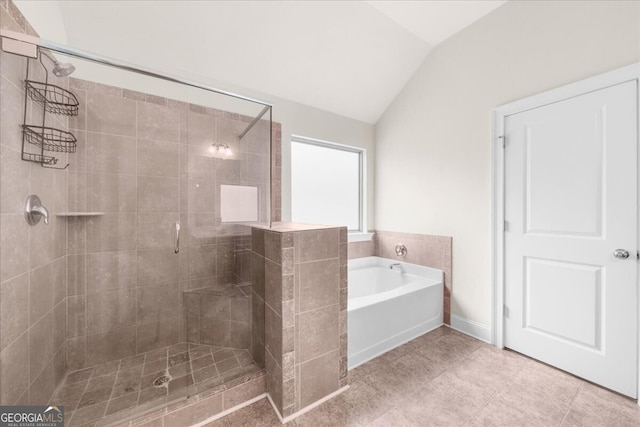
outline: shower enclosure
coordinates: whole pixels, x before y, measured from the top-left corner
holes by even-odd
[[[271,105],[37,39],[32,44],[17,42],[22,36],[3,31],[3,50],[0,54],[1,77],[0,190],[0,404],[64,405],[68,425],[109,424],[219,386],[264,373],[264,300],[252,290],[251,226],[271,224]],[[48,217],[32,226],[25,219],[25,201],[30,194],[38,196],[44,209],[31,214],[35,218]]]

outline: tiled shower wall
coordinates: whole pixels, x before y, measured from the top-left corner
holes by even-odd
[[[48,401],[56,387],[64,376],[66,369],[65,325],[66,321],[66,270],[65,255],[66,221],[51,215],[49,225],[45,225],[42,220],[37,226],[28,226],[23,214],[25,198],[31,193],[38,194],[51,213],[66,208],[66,174],[60,171],[42,168],[38,163],[21,161],[21,125],[23,121],[24,95],[24,83],[27,59],[0,51],[0,241],[0,336],[0,404],[42,404]],[[36,35],[12,2],[2,1],[0,5],[0,28]],[[27,123],[42,125],[42,107],[29,101],[27,111]],[[67,129],[66,117],[47,114],[46,125]],[[41,66],[33,61],[30,76],[40,81],[44,76]],[[50,73],[50,82],[65,87],[68,79],[57,79]],[[63,166],[66,159],[64,155],[59,157]]]
[[[78,138],[78,151],[69,170],[69,211],[105,212],[102,216],[77,217],[69,220],[68,259],[68,362],[71,369],[94,365],[187,340],[185,313],[181,303],[184,290],[219,287],[248,276],[249,265],[236,257],[236,253],[246,253],[247,227],[220,224],[220,196],[217,191],[221,184],[255,185],[264,190],[268,182],[269,131],[267,124],[260,122],[240,142],[238,136],[253,118],[205,107],[72,78],[69,85],[80,101],[80,115],[70,120],[70,126]],[[208,147],[215,141],[231,145],[233,156],[223,159],[206,155]],[[217,322],[216,334],[227,338],[234,332],[231,322]],[[176,221],[181,223],[181,249],[179,255],[174,253],[174,229]]]
[[[448,236],[441,236],[381,231],[375,231],[373,240],[365,242],[357,242],[349,243],[349,259],[371,256],[376,256],[403,261],[443,270],[444,274],[444,294],[443,311],[444,323],[450,324],[450,301],[452,286],[452,238]],[[395,246],[400,243],[407,247],[407,255],[399,258],[395,253]]]
[[[281,223],[267,230],[253,228],[253,253],[256,276],[260,276],[259,270],[264,271],[264,282],[254,281],[254,299],[264,298],[265,303],[254,306],[254,320],[264,317],[264,327],[257,328],[254,323],[254,334],[261,333],[254,341],[254,351],[265,355],[267,372],[267,390],[282,417],[288,417],[343,387],[347,384],[347,259],[346,228],[320,228]]]

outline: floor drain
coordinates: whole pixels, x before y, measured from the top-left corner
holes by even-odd
[[[171,377],[166,375],[162,375],[158,377],[153,381],[153,386],[156,387],[162,387],[171,380]]]

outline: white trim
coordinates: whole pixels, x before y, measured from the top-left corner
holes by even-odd
[[[356,242],[360,242],[371,241],[374,235],[374,233],[366,232],[355,232],[351,233],[348,233],[348,241],[349,243]]]
[[[192,427],[199,427],[204,426],[216,420],[226,416],[234,412],[252,404],[261,400],[268,396],[266,392],[242,403],[210,417],[205,420],[193,425]]]
[[[283,418],[269,394],[267,394],[267,398],[271,404],[275,412],[282,424],[285,424],[312,410],[319,406],[325,402],[342,393],[348,389],[350,385],[347,385],[309,405],[297,412],[287,417]]]
[[[482,324],[453,314],[451,314],[450,323],[451,321],[450,327],[455,330],[485,342],[490,343],[492,338],[491,329],[489,325]]]
[[[636,80],[638,89],[638,97],[640,101],[640,63],[635,63],[606,73],[583,80],[497,107],[493,112],[492,185],[492,309],[491,342],[498,347],[503,348],[504,319],[502,309],[504,302],[504,234],[503,228],[504,220],[504,154],[501,138],[504,134],[504,121],[507,116],[571,98],[626,82]],[[638,384],[640,384],[640,359],[638,361]],[[640,106],[638,106],[638,123],[640,123]],[[638,330],[640,335],[640,316],[638,316]],[[637,353],[640,357],[640,336]],[[640,294],[637,304],[640,310]],[[640,156],[637,164],[640,169]],[[640,229],[640,214],[639,216],[639,231]],[[639,264],[639,278],[640,276],[640,262]],[[637,239],[640,243],[640,234]]]

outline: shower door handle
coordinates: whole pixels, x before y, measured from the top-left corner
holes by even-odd
[[[174,247],[174,251],[177,255],[178,254],[180,249],[180,223],[176,221],[175,226],[175,232]]]

